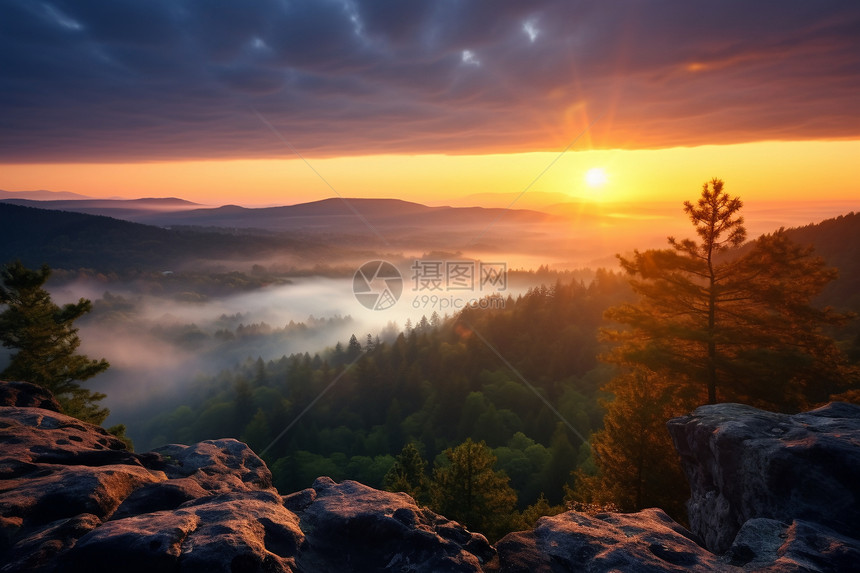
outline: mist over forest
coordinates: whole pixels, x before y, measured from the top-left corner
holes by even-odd
[[[416,218],[408,229],[375,219],[362,241],[355,238],[356,229],[316,213],[311,226],[271,226],[271,212],[229,211],[250,226],[256,213],[262,217],[259,227],[207,226],[154,226],[83,212],[95,209],[130,218],[196,215],[206,221],[208,213],[187,207],[165,212],[162,205],[132,212],[109,201],[77,208],[68,200],[68,212],[0,202],[0,214],[18,236],[4,247],[4,258],[20,258],[33,267],[47,261],[53,268],[48,288],[57,305],[92,300],[92,310],[77,321],[83,354],[109,360],[111,368],[86,383],[88,389],[105,394],[110,414],[104,426],[124,425],[126,435],[140,450],[230,436],[246,442],[268,462],[280,492],[298,491],[319,475],[357,480],[377,488],[392,487],[406,447],[413,447],[427,468],[447,468],[447,453],[470,439],[482,445],[515,494],[514,514],[482,527],[495,536],[578,502],[631,510],[642,502],[603,493],[591,483],[601,474],[592,441],[602,430],[620,368],[602,359],[614,349],[605,336],[608,310],[638,301],[612,249],[627,257],[637,249],[663,246],[667,230],[686,236],[683,219],[655,229],[658,213],[625,225],[626,236],[598,233],[599,221],[624,221],[623,216],[603,214],[578,229],[569,217],[514,213],[508,227],[482,233],[500,212],[480,213],[487,218],[459,228],[497,243],[487,252],[481,240],[462,250],[450,250],[462,237],[439,231],[476,215],[448,209],[439,221]],[[845,311],[860,311],[860,269],[851,245],[860,243],[860,222],[854,213],[786,231],[795,240],[810,245],[841,273],[815,301]],[[394,304],[367,308],[361,290],[392,288],[383,276],[359,280],[359,269],[381,269],[379,262],[390,263],[398,276]],[[828,331],[851,361],[860,361],[860,328],[854,320]],[[439,274],[436,289],[428,288],[428,270],[442,271],[448,262],[471,272],[465,288]],[[682,499],[662,486],[650,501],[683,520]],[[808,214],[780,209],[762,212],[749,226],[762,229],[773,220],[805,220]],[[407,490],[423,503],[431,503],[430,490],[413,482]],[[504,282],[487,281],[481,271],[494,265],[503,270]],[[400,249],[371,236],[381,229],[407,246]],[[755,244],[749,241],[729,256],[742,257]],[[394,204],[391,209],[425,209],[420,206]],[[563,222],[573,228],[559,241]],[[665,233],[659,244],[650,237]]]

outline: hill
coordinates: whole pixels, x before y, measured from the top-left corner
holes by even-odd
[[[823,257],[828,264],[839,269],[839,278],[828,286],[822,294],[822,302],[840,308],[860,311],[860,213],[851,213],[805,226],[786,230],[787,234],[795,241],[801,244],[812,244],[817,254]]]
[[[274,253],[290,253],[313,260],[321,255],[323,247],[282,235],[237,235],[224,232],[207,231],[171,230],[102,216],[34,208],[0,202],[0,225],[4,230],[4,239],[0,247],[0,261],[19,259],[30,267],[46,263],[53,268],[75,269],[90,268],[105,272],[135,269],[159,271],[167,270],[191,261],[212,260],[251,260]]]
[[[39,200],[32,198],[4,198],[0,195],[0,203],[10,204],[45,209],[107,216],[137,222],[149,214],[168,211],[172,212],[198,208],[199,204],[177,198],[145,198],[129,200],[113,199],[99,199],[77,198],[46,200]]]
[[[39,201],[50,200],[79,200],[90,199],[90,197],[76,193],[63,191],[33,190],[35,191],[19,191],[15,192],[11,191],[0,190],[0,200],[11,199],[22,199]]]

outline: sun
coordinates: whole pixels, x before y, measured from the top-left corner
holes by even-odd
[[[595,167],[587,171],[585,175],[585,180],[588,185],[593,188],[598,188],[604,186],[608,181],[608,177],[604,169],[599,167]]]

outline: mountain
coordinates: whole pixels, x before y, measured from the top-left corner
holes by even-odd
[[[430,207],[422,204],[395,199],[333,198],[287,206],[250,208],[234,205],[227,205],[213,208],[176,198],[154,198],[127,200],[106,199],[52,200],[38,201],[26,198],[0,199],[3,203],[47,209],[107,216],[158,226],[196,226],[263,229],[273,231],[296,230],[309,230],[366,231],[367,224],[388,228],[427,226],[432,227],[461,224],[486,225],[497,220],[507,223],[543,223],[553,219],[551,215],[534,211],[476,207]]]
[[[367,231],[367,225],[386,229],[446,226],[463,224],[476,225],[488,224],[500,218],[507,223],[542,223],[554,219],[551,215],[534,211],[515,210],[475,207],[462,208],[450,207],[430,207],[422,204],[395,199],[330,198],[322,200],[288,206],[257,208],[248,208],[232,205],[175,212],[148,213],[135,219],[141,222],[165,226],[186,225],[196,225],[238,228],[259,228],[276,231],[290,230]]]
[[[133,221],[137,221],[154,212],[177,211],[198,208],[199,204],[176,198],[145,198],[129,200],[115,199],[79,199],[35,200],[31,198],[10,198],[0,200],[0,203],[4,203],[37,208],[108,216]]]
[[[860,213],[851,213],[801,227],[786,230],[786,234],[798,243],[813,245],[817,254],[824,258],[828,265],[835,267],[839,270],[839,278],[826,287],[822,295],[822,301],[835,307],[860,311]]]
[[[0,262],[19,259],[30,267],[45,263],[52,267],[69,269],[92,268],[103,272],[135,269],[155,271],[163,271],[192,261],[221,260],[238,260],[247,261],[274,254],[294,256],[312,261],[329,252],[325,247],[308,243],[297,238],[280,235],[260,234],[235,235],[228,232],[172,230],[96,215],[41,209],[0,202],[0,227],[4,232],[3,240],[0,244]]]
[[[90,199],[90,197],[76,193],[63,191],[59,192],[43,190],[27,191],[20,191],[16,192],[0,190],[0,200],[7,199],[25,199],[37,201],[58,200],[79,200]]]

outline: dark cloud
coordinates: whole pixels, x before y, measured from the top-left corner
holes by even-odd
[[[766,1],[762,2],[615,1],[587,2],[336,0],[149,0],[0,0],[0,161],[113,161],[184,158],[289,156],[289,151],[256,116],[255,109],[306,155],[547,150],[561,149],[595,117],[601,118],[588,134],[592,145],[606,147],[656,147],[780,139],[860,137],[860,4],[849,2]]]

